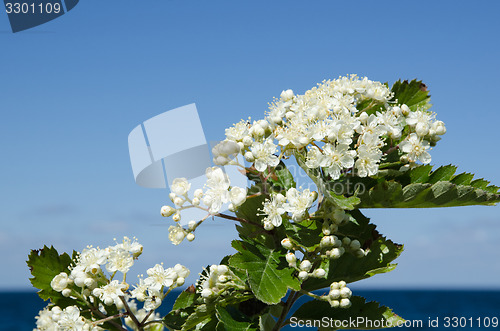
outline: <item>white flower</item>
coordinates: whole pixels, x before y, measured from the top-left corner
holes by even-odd
[[[57,321],[61,312],[59,307],[55,306],[50,311],[49,307],[45,307],[44,309],[39,312],[38,316],[35,317],[36,321],[37,330],[46,330],[57,331]]]
[[[356,155],[356,151],[352,150],[349,150],[349,146],[344,144],[340,144],[335,147],[330,144],[326,144],[323,149],[323,153],[325,157],[324,165],[326,174],[328,174],[335,180],[339,178],[343,169],[348,169],[354,167],[354,158]]]
[[[246,200],[247,194],[247,189],[245,188],[236,187],[232,187],[229,193],[229,198],[234,207],[238,207],[243,204]]]
[[[183,241],[187,234],[187,232],[178,224],[175,226],[170,226],[169,229],[169,239],[174,245],[178,245],[179,244]]]
[[[133,258],[128,251],[123,250],[119,248],[118,250],[114,250],[109,254],[108,259],[106,266],[107,271],[113,273],[119,271],[122,273],[127,273],[134,263],[134,259]]]
[[[50,284],[52,288],[53,289],[58,292],[62,292],[72,281],[71,280],[65,272],[61,272],[53,278]]]
[[[217,167],[208,168],[206,172],[207,180],[206,187],[207,185],[208,189],[205,193],[202,199],[203,203],[209,208],[209,212],[213,215],[219,212],[223,204],[229,202],[229,191],[228,191],[230,184],[228,176],[221,169]]]
[[[149,288],[148,290],[148,294],[144,302],[144,309],[147,311],[155,310],[156,309],[161,305],[162,301],[162,294],[160,291],[155,289]]]
[[[234,126],[227,129],[225,131],[226,136],[228,140],[233,140],[231,141],[239,142],[243,141],[244,138],[249,135],[249,125],[247,121],[243,120],[238,123],[234,124]]]
[[[265,225],[268,220],[273,226],[277,227],[282,224],[282,219],[281,215],[283,215],[286,211],[284,207],[285,197],[281,194],[277,194],[271,195],[270,199],[266,199],[264,203],[263,202],[263,207],[262,211],[264,215],[268,215],[263,219]]]
[[[119,305],[121,301],[119,297],[124,295],[124,292],[127,290],[128,286],[127,284],[121,283],[117,280],[113,280],[108,284],[98,288],[95,288],[92,293],[94,296],[99,297],[99,299],[103,301],[105,305],[117,304]]]
[[[274,167],[278,165],[279,161],[278,157],[273,154],[277,151],[277,147],[271,139],[266,139],[263,143],[255,142],[250,148],[255,160],[255,167],[260,173],[266,170],[268,166]]]
[[[176,280],[178,276],[176,272],[175,272],[173,268],[169,268],[165,270],[162,265],[156,264],[153,268],[150,268],[146,271],[149,277],[144,280],[144,283],[148,285],[150,289],[160,290],[163,286],[170,287]]]
[[[119,244],[115,246],[115,249],[121,249],[126,251],[133,255],[134,258],[137,258],[141,253],[142,255],[143,247],[134,237],[134,241],[133,241],[129,238],[125,236],[123,239],[122,243]]]
[[[408,159],[412,162],[420,161],[424,164],[428,164],[431,160],[431,156],[427,151],[430,147],[428,142],[424,140],[419,139],[419,137],[414,132],[408,136],[406,140],[402,141],[399,146],[403,152],[408,154]]]
[[[189,190],[191,186],[191,185],[187,180],[186,178],[177,178],[173,180],[171,187],[172,192],[176,194],[178,196],[185,196]]]
[[[106,263],[108,252],[105,250],[89,247],[82,251],[78,258],[78,262],[77,264],[83,268],[85,272],[89,272],[95,274],[100,270],[100,266]]]
[[[364,177],[374,175],[378,173],[378,164],[382,156],[382,152],[377,148],[371,148],[366,145],[362,145],[357,149],[358,157],[355,163],[355,167],[357,171],[357,175],[360,177]]]
[[[292,219],[295,221],[300,221],[304,216],[307,210],[307,209],[311,207],[316,197],[316,195],[308,189],[304,190],[301,194],[298,190],[294,188],[290,188],[286,194],[287,203],[283,205],[286,211],[292,214]]]
[[[139,284],[134,285],[134,288],[130,293],[132,297],[137,299],[139,301],[143,302],[146,298],[146,292],[149,288],[149,285],[143,282],[145,281],[141,278],[140,280],[139,278]]]
[[[426,136],[431,128],[433,118],[433,114],[428,112],[419,110],[420,111],[411,112],[406,119],[406,123],[415,129],[418,136],[422,137]]]
[[[84,326],[87,324],[85,318],[82,316],[80,316],[80,311],[77,306],[70,306],[65,308],[62,312],[58,321],[58,326],[57,330],[61,329],[64,330],[74,330],[76,331],[83,330]]]

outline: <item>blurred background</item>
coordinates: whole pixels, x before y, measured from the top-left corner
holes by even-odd
[[[129,281],[156,263],[163,262],[168,266],[181,262],[193,271],[186,283],[193,283],[203,266],[219,262],[224,255],[231,254],[230,241],[236,237],[233,223],[224,219],[207,222],[198,230],[195,242],[173,246],[168,239],[168,227],[174,221],[160,217],[160,207],[168,202],[168,190],[143,188],[135,184],[128,155],[127,136],[141,122],[165,111],[191,103],[196,103],[207,141],[224,139],[224,129],[243,118],[262,119],[270,101],[288,87],[301,94],[323,80],[353,73],[390,84],[397,80],[418,78],[428,85],[437,118],[445,122],[448,132],[432,151],[433,165],[457,164],[461,172],[472,172],[498,185],[500,107],[497,102],[500,85],[499,1],[445,1],[433,2],[369,1],[343,2],[325,1],[109,1],[87,0],[78,4],[72,11],[49,23],[15,34],[11,32],[7,15],[0,13],[0,177],[0,248],[1,256],[0,291],[30,291],[29,272],[25,263],[29,250],[52,244],[60,251],[82,250],[86,245],[109,246],[115,238],[136,236],[144,246],[144,254],[131,272]],[[366,210],[382,234],[406,246],[396,270],[353,285],[353,289],[466,290],[490,294],[500,289],[500,251],[497,245],[500,229],[499,206],[417,210]]]

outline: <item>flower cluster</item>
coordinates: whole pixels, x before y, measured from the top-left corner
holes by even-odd
[[[200,276],[197,287],[197,290],[205,300],[211,300],[222,294],[227,289],[233,289],[248,290],[244,282],[231,271],[227,265],[211,265],[208,270],[206,268]]]
[[[129,291],[130,285],[124,281],[135,260],[140,256],[144,247],[135,240],[124,237],[123,241],[115,245],[102,249],[89,246],[76,256],[66,271],[59,273],[53,278],[49,286],[55,291],[60,292],[63,296],[80,303],[84,302],[86,306],[84,310],[95,311],[100,318],[87,319],[80,315],[82,308],[77,305],[67,307],[63,309],[56,305],[51,305],[42,310],[37,318],[37,329],[42,330],[98,330],[107,319],[109,311],[123,310],[125,323],[135,329],[140,329],[136,322],[141,315],[144,322],[159,320],[153,310],[158,308],[168,293],[173,289],[184,284],[186,278],[189,274],[189,269],[179,264],[167,269],[158,264],[147,270],[148,277],[144,279],[140,278],[134,290]],[[147,330],[161,330],[156,322],[152,322]],[[139,309],[133,299],[144,302],[143,307]],[[117,272],[123,273],[123,281],[115,279]],[[106,274],[106,270],[111,275]]]
[[[320,169],[327,178],[334,181],[349,173],[361,177],[372,176],[378,174],[380,163],[395,152],[402,165],[402,170],[415,166],[417,161],[427,165],[431,160],[429,150],[446,131],[444,123],[435,119],[435,114],[424,108],[410,107],[395,100],[394,95],[385,84],[352,75],[332,80],[324,81],[302,95],[296,94],[291,90],[286,90],[271,103],[266,118],[259,120],[243,120],[226,129],[226,139],[213,148],[214,163],[219,166],[230,165],[238,166],[245,172],[253,172],[265,180],[276,166],[284,159],[295,153],[304,155],[305,165],[311,169]],[[215,167],[206,170],[207,181],[204,188],[195,190],[193,199],[187,196],[192,185],[184,178],[174,180],[170,197],[176,208],[165,206],[161,209],[162,216],[171,216],[177,223],[181,218],[181,210],[196,207],[207,211],[207,217],[218,215],[224,204],[229,203],[229,211],[236,211],[247,199],[247,188],[230,187],[230,180],[221,168]],[[307,190],[300,192],[294,188],[284,192],[277,192],[266,198],[261,211],[265,216],[263,226],[267,231],[281,225],[283,216],[288,212],[292,221],[299,221],[306,217],[307,209],[311,207],[315,194]],[[169,227],[169,237],[174,244],[179,244],[185,237],[191,242],[194,238],[194,230],[204,219],[186,228],[179,225]],[[242,155],[251,167],[239,164],[238,155]]]

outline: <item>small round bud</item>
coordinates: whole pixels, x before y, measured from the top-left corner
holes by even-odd
[[[286,254],[286,260],[289,264],[289,266],[294,266],[296,265],[296,261],[297,259],[294,253],[291,252]]]
[[[345,281],[340,281],[338,282],[339,288],[347,287],[345,286],[347,285]]]
[[[332,300],[339,299],[341,295],[341,291],[338,289],[332,289],[331,291],[330,289],[329,296]]]
[[[181,216],[180,212],[177,211],[173,216],[173,220],[176,222],[180,221],[181,220]]]
[[[340,300],[340,304],[339,307],[342,308],[349,308],[351,305],[351,303],[349,299],[345,298],[344,298]]]
[[[294,95],[293,90],[289,89],[285,90],[284,89],[280,95],[280,96],[284,101],[288,101],[292,99]]]
[[[188,233],[186,237],[187,240],[191,242],[192,241],[196,238],[195,237],[194,233]]]
[[[353,250],[357,250],[361,248],[361,245],[359,241],[357,240],[352,240],[349,247]]]
[[[284,238],[281,242],[281,244],[285,249],[289,250],[293,249],[293,245],[289,238]]]
[[[402,104],[404,105],[401,105],[401,111],[404,116],[408,116],[409,115],[411,111],[407,105],[406,104]]]
[[[184,285],[185,281],[185,278],[183,277],[178,277],[176,281],[177,286],[181,286]]]
[[[206,288],[202,290],[201,295],[202,297],[207,298],[211,297],[213,295],[213,291],[207,288]]]
[[[172,202],[176,197],[177,196],[174,192],[170,192],[172,193],[169,193],[169,197]]]
[[[326,275],[326,271],[323,269],[321,268],[319,268],[313,271],[313,276],[317,278],[321,278],[325,276]]]
[[[333,218],[336,223],[339,224],[344,220],[346,214],[344,210],[340,209],[336,209],[333,214]]]
[[[339,289],[339,285],[338,282],[332,282],[330,286],[330,289]]]
[[[357,258],[361,258],[366,256],[366,252],[362,249],[358,249],[360,250],[356,250],[354,254]]]
[[[338,248],[333,248],[330,252],[330,258],[335,259],[339,259],[342,254],[340,249]]]
[[[161,209],[161,215],[164,217],[168,217],[172,215],[177,210],[169,206],[163,206]]]
[[[178,197],[174,198],[174,201],[173,201],[176,206],[182,206],[184,204],[185,200],[180,197]]]
[[[196,228],[196,226],[197,222],[193,220],[191,221],[189,221],[188,225],[188,229],[191,230],[197,229]]]
[[[203,194],[203,190],[201,189],[196,189],[194,192],[194,197],[200,199],[202,198]]]
[[[342,244],[346,246],[349,246],[351,243],[351,239],[348,237],[344,237],[342,240]]]
[[[309,275],[307,271],[300,271],[298,275],[298,278],[301,280],[305,280],[307,279]]]
[[[338,300],[334,300],[330,301],[330,304],[332,308],[337,308],[341,305],[340,304]]]
[[[341,290],[340,288],[340,296],[343,298],[350,298],[352,294],[352,292],[349,288],[345,287],[344,286]]]
[[[427,124],[423,123],[417,123],[415,130],[418,136],[422,137],[426,136],[429,132],[429,127]]]
[[[245,147],[246,146],[250,146],[252,145],[254,141],[251,136],[245,136],[242,140],[242,141]]]
[[[269,221],[265,221],[263,225],[265,230],[268,231],[270,231],[274,229],[274,225]]]
[[[252,152],[249,151],[244,154],[244,156],[245,160],[252,163],[253,161],[254,163],[255,158]]]
[[[64,297],[69,297],[71,294],[71,289],[67,288],[66,288],[61,291],[63,292],[61,292]]]
[[[218,281],[221,283],[225,283],[228,282],[231,278],[230,276],[226,275],[221,275],[218,277]]]
[[[333,236],[324,236],[320,241],[320,247],[323,248],[328,247],[332,247],[334,243],[334,239]]]
[[[225,274],[229,272],[229,270],[228,266],[224,265],[218,265],[217,267],[217,271],[222,274]]]
[[[195,197],[195,198],[192,199],[192,205],[194,206],[198,206],[200,203],[200,199]]]
[[[312,265],[310,261],[308,260],[304,260],[300,263],[299,268],[300,269],[304,271],[309,271],[311,269]]]
[[[331,234],[330,225],[326,222],[324,222],[322,228],[322,233],[326,236],[330,235]]]

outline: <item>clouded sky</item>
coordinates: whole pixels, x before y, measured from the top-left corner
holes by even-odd
[[[25,261],[30,249],[52,244],[60,251],[81,250],[88,244],[107,246],[116,238],[136,235],[146,248],[141,261],[131,273],[144,273],[146,268],[160,262],[170,265],[180,262],[192,269],[191,283],[203,266],[219,262],[222,256],[232,253],[229,242],[236,237],[234,226],[230,221],[218,220],[201,227],[194,242],[173,246],[167,239],[169,222],[159,215],[160,207],[168,201],[168,190],[139,188],[134,182],[128,154],[127,137],[132,129],[145,120],[170,109],[196,102],[207,140],[223,140],[224,128],[245,117],[261,118],[272,98],[288,87],[300,94],[322,80],[352,73],[392,84],[396,79],[421,79],[428,85],[437,117],[447,124],[448,132],[432,153],[434,165],[458,164],[459,170],[473,172],[500,185],[498,134],[500,107],[497,101],[500,87],[499,4],[496,0],[478,3],[452,1],[426,2],[379,1],[375,2],[293,1],[110,1],[88,0],[79,3],[72,11],[47,24],[16,34],[11,33],[6,13],[0,15],[0,108],[2,123],[0,134],[0,191],[0,250],[2,257],[1,289],[29,288],[28,271]],[[500,253],[496,245],[500,232],[499,206],[420,210],[367,210],[382,233],[406,246],[396,271],[361,282],[364,287],[499,287]]]

